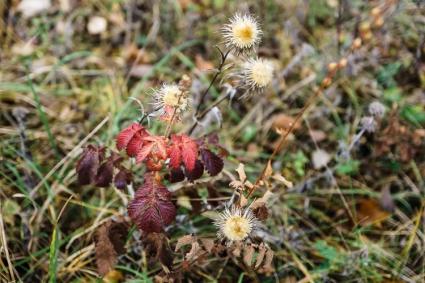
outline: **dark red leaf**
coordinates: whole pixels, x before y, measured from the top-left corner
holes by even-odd
[[[145,132],[145,130],[142,126],[137,123],[134,123],[129,126],[123,130],[117,135],[116,142],[117,149],[120,150],[125,149],[129,143],[136,133],[140,133],[141,131]]]
[[[115,175],[114,182],[115,187],[119,189],[123,190],[127,187],[125,186],[129,184],[132,182],[132,175],[131,171],[128,170],[124,168],[125,169],[122,169]]]
[[[138,189],[133,200],[130,203],[128,207],[128,212],[131,219],[138,227],[140,229],[146,232],[161,232],[164,226],[168,225],[175,219],[176,211],[175,207],[171,201],[171,193],[161,184],[156,181],[154,177],[154,173],[146,173],[143,186]]]
[[[215,176],[220,173],[223,168],[224,164],[222,159],[214,153],[211,151],[207,149],[202,149],[200,150],[201,154],[201,157],[204,164],[205,168],[211,176]]]
[[[83,151],[82,155],[80,159],[77,163],[76,169],[78,181],[80,185],[86,185],[91,183],[95,180],[97,172],[98,171],[100,162],[104,159],[104,148],[100,148],[92,145],[88,145]]]
[[[109,159],[101,165],[97,173],[95,180],[95,185],[99,187],[107,187],[111,184],[113,177],[113,168],[114,170],[113,162],[111,158],[107,158]]]
[[[171,183],[174,183],[183,181],[185,178],[185,176],[183,171],[180,167],[176,169],[171,169],[169,174],[167,178]]]
[[[188,180],[191,182],[202,177],[204,171],[204,167],[201,161],[200,160],[196,160],[194,168],[192,171],[187,170],[186,168],[185,173],[185,174]]]

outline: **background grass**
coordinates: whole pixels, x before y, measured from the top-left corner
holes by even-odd
[[[425,88],[424,41],[425,28],[424,5],[419,1],[324,1],[225,1],[221,0],[139,1],[110,0],[100,1],[55,1],[46,12],[26,19],[17,11],[18,0],[0,2],[0,12],[3,16],[0,28],[0,142],[1,256],[0,265],[1,281],[46,282],[89,282],[98,280],[95,261],[93,236],[96,228],[109,219],[125,214],[129,195],[113,188],[103,189],[77,186],[75,175],[75,162],[84,139],[113,148],[115,135],[126,125],[140,116],[139,106],[128,98],[135,97],[149,108],[149,90],[165,81],[177,81],[185,73],[194,79],[194,100],[207,86],[212,73],[201,69],[203,64],[219,64],[219,57],[214,46],[221,43],[220,28],[235,11],[251,11],[260,19],[264,35],[258,54],[272,59],[277,68],[277,78],[272,88],[260,96],[247,100],[234,100],[231,106],[222,103],[223,125],[209,128],[218,130],[222,143],[230,153],[221,178],[177,189],[176,198],[186,196],[192,201],[192,209],[179,205],[177,221],[166,230],[172,244],[181,236],[192,232],[201,236],[213,236],[215,232],[210,219],[196,210],[195,203],[207,208],[217,198],[227,199],[233,193],[227,185],[239,162],[244,162],[249,180],[254,181],[272,151],[278,137],[270,128],[274,125],[286,125],[302,107],[316,84],[324,77],[326,65],[344,56],[358,25],[370,19],[370,9],[386,2],[392,8],[384,15],[385,23],[351,60],[347,70],[340,73],[327,91],[308,112],[287,145],[274,161],[273,168],[294,183],[294,188],[273,187],[275,194],[269,206],[270,215],[265,224],[262,236],[275,252],[274,273],[266,275],[247,271],[231,259],[210,258],[196,270],[184,275],[194,281],[246,282],[253,281],[274,282],[423,282],[425,274],[424,159]],[[128,282],[151,282],[161,269],[159,265],[148,264],[138,231],[133,230],[127,243],[127,254],[120,257],[117,270]],[[359,131],[360,118],[366,115],[368,104],[376,99],[386,106],[386,115],[374,133],[364,135],[349,152],[347,147]],[[107,30],[100,35],[90,35],[85,26],[93,14],[108,20]],[[314,169],[311,155],[319,148],[325,150],[331,158],[327,169]],[[354,218],[365,217],[370,221],[365,225],[351,222],[344,200]],[[395,209],[389,212],[382,208],[388,198],[395,203]],[[217,85],[211,92],[209,103],[224,90]],[[189,114],[176,131],[185,129],[192,119]],[[160,130],[161,124],[153,121],[151,127],[154,132]]]

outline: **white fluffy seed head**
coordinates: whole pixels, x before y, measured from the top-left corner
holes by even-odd
[[[376,121],[375,121],[374,117],[370,116],[366,116],[361,118],[360,123],[363,130],[370,133],[375,132],[377,125]]]
[[[189,99],[186,93],[182,91],[177,84],[163,84],[161,88],[155,92],[153,96],[154,100],[153,104],[154,108],[161,118],[166,119],[171,118],[174,112],[178,115],[185,111],[189,108]]]
[[[233,206],[231,208],[227,208],[222,212],[220,214],[218,218],[214,223],[217,227],[219,229],[217,233],[219,238],[225,238],[228,242],[240,241],[245,240],[255,228],[257,220],[249,208],[243,209]]]
[[[252,16],[248,14],[244,15],[237,13],[230,19],[230,23],[226,24],[222,29],[222,33],[225,39],[226,45],[230,48],[234,48],[236,52],[240,53],[242,52],[251,51],[259,43],[262,32],[256,19]]]
[[[368,110],[371,115],[378,118],[383,118],[383,117],[385,114],[385,107],[382,103],[378,101],[373,101],[375,102],[370,103],[368,107]]]
[[[268,60],[260,58],[251,58],[241,64],[240,65],[235,75],[235,76],[238,81],[239,87],[245,91],[245,93],[243,96],[251,95],[262,91],[272,83],[274,70],[273,64]]]

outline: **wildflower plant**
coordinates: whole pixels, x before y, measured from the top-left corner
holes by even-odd
[[[101,187],[107,187],[113,182],[118,189],[123,190],[131,184],[138,187],[133,198],[128,205],[128,215],[134,224],[146,235],[154,233],[165,233],[166,227],[174,222],[177,212],[173,200],[173,194],[167,187],[171,183],[186,182],[181,184],[194,183],[206,173],[212,177],[219,175],[224,168],[227,151],[220,143],[217,133],[208,133],[195,137],[195,129],[203,125],[202,121],[210,112],[219,111],[217,106],[225,100],[231,100],[234,96],[255,98],[254,94],[261,92],[271,85],[274,79],[274,66],[270,59],[259,57],[255,52],[261,40],[262,31],[256,18],[249,14],[236,13],[221,30],[224,41],[224,49],[218,48],[221,61],[209,85],[196,102],[191,96],[191,78],[184,74],[178,83],[164,82],[153,92],[150,112],[139,117],[137,121],[125,126],[116,137],[116,147],[118,152],[99,146],[90,145],[85,148],[77,166],[78,179],[81,185],[91,184]],[[193,247],[185,257],[193,260],[202,255],[217,252],[226,249],[236,256],[243,249],[245,254],[243,261],[251,262],[254,252],[259,252],[255,268],[262,268],[263,272],[272,272],[273,252],[265,242],[255,237],[256,233],[261,230],[261,224],[268,216],[267,204],[273,194],[273,183],[292,189],[292,184],[281,175],[272,171],[272,161],[281,150],[287,138],[308,108],[314,101],[332,82],[338,71],[344,69],[348,64],[347,55],[337,61],[329,63],[326,75],[287,130],[277,130],[280,139],[256,180],[252,184],[248,179],[241,163],[237,170],[240,180],[234,180],[228,185],[235,190],[230,200],[217,206],[214,224],[217,230],[217,238],[209,239],[188,235],[179,239],[175,251],[190,243]],[[361,122],[363,131],[372,132],[376,127],[375,117],[381,118],[386,109],[376,102],[369,106],[370,116],[364,117]],[[230,74],[222,80],[224,93],[211,103],[205,103],[210,89],[216,82],[220,75],[232,67]],[[153,117],[165,125],[163,133],[155,133],[144,125],[145,117]],[[135,184],[135,173],[130,170],[125,159],[132,159],[136,165],[143,167],[142,185]],[[185,115],[193,115],[193,124],[184,132],[175,132],[175,124],[188,120],[183,119]],[[362,46],[361,39],[355,38],[349,52],[353,52]],[[261,197],[254,199],[252,194],[261,188],[266,191]],[[234,65],[226,65],[230,53],[236,56]],[[159,236],[162,241],[165,237]]]

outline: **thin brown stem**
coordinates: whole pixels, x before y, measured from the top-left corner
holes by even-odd
[[[223,100],[219,101],[220,99],[220,98],[215,102],[212,104],[215,106],[211,107],[209,107],[200,114],[199,113],[206,97],[209,92],[209,91],[217,79],[220,74],[222,73],[223,69],[224,66],[228,56],[232,50],[232,49],[227,50],[224,54],[217,46],[217,48],[221,55],[221,62],[215,74],[206,90],[202,93],[200,100],[198,104],[194,115],[196,119],[195,123],[193,124],[188,133],[190,136],[198,124],[198,120],[203,118],[211,109],[222,101]],[[217,103],[218,100],[219,102]]]
[[[311,96],[297,115],[287,131],[282,135],[280,140],[278,144],[275,148],[265,165],[260,175],[256,180],[253,187],[252,187],[248,193],[247,198],[249,198],[259,185],[259,184],[264,178],[264,176],[267,170],[268,164],[272,162],[276,155],[279,153],[283,146],[286,140],[290,133],[294,130],[296,125],[302,117],[306,110],[312,105],[314,100],[320,95],[323,89],[321,86],[320,88],[316,90],[314,94]]]

